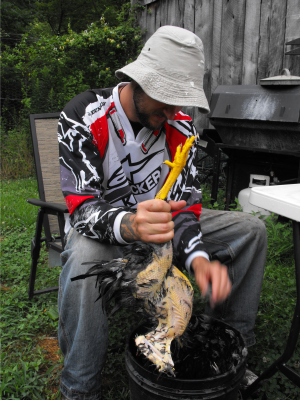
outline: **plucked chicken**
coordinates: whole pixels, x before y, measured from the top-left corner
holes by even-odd
[[[99,296],[102,300],[103,307],[107,309],[112,298],[116,299],[116,305],[110,313],[113,313],[122,306],[137,307],[156,321],[156,328],[144,335],[138,336],[135,340],[137,347],[149,360],[155,364],[160,372],[165,372],[174,375],[174,365],[171,354],[171,344],[172,340],[181,336],[189,323],[192,314],[193,294],[193,289],[187,277],[178,270],[172,263],[173,257],[172,241],[161,244],[137,242],[124,248],[124,259],[116,259],[109,262],[98,262],[91,267],[87,273],[73,278],[71,280],[83,279],[92,276],[96,276],[99,289]],[[193,144],[196,137],[192,136],[183,146],[178,146],[173,162],[164,162],[172,169],[164,185],[155,198],[164,200],[185,165],[189,150]]]

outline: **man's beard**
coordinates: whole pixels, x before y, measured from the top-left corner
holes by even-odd
[[[150,122],[150,118],[153,114],[165,119],[166,121],[166,118],[163,112],[158,112],[151,114],[142,111],[143,103],[145,102],[145,98],[144,96],[145,94],[142,88],[138,85],[134,88],[133,93],[133,99],[135,107],[135,111],[140,123],[145,127],[153,131],[158,130],[164,126],[165,122],[165,121],[160,124],[154,125]]]

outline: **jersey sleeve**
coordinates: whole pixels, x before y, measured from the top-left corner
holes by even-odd
[[[174,184],[168,196],[168,200],[185,200],[187,203],[185,209],[173,213],[173,220],[175,225],[174,232],[173,244],[175,256],[179,266],[184,266],[189,273],[193,274],[191,263],[194,258],[198,256],[204,257],[209,260],[210,257],[202,240],[202,234],[200,220],[202,201],[202,196],[200,184],[197,178],[197,170],[196,166],[197,160],[197,143],[198,139],[196,139],[196,144],[190,149],[188,158],[184,168]],[[191,121],[180,122],[180,129],[185,132],[188,136],[197,135],[196,129]]]
[[[115,207],[111,205],[103,199],[104,188],[103,187],[103,156],[105,153],[105,141],[108,141],[108,137],[105,139],[105,126],[103,136],[102,148],[99,149],[94,140],[93,130],[83,117],[86,113],[86,105],[94,101],[96,107],[99,98],[92,92],[88,91],[77,96],[69,102],[61,114],[58,125],[59,160],[60,164],[61,187],[70,215],[70,224],[79,232],[85,236],[104,242],[114,244],[125,244],[119,234],[120,219],[128,210],[124,207]]]

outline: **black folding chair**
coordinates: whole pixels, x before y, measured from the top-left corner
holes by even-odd
[[[39,199],[28,199],[27,201],[31,204],[39,207],[37,218],[35,235],[31,242],[31,256],[32,260],[29,284],[29,299],[33,299],[33,296],[58,290],[58,286],[38,290],[34,290],[38,260],[39,260],[41,245],[44,241],[49,251],[49,267],[60,266],[60,254],[64,248],[64,233],[65,215],[68,211],[61,191],[60,182],[60,174],[57,132],[58,121],[60,113],[50,113],[46,114],[30,114],[30,123],[38,185]],[[45,236],[42,237],[43,227]]]

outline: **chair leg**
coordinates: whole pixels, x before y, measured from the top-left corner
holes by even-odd
[[[29,283],[29,293],[28,291],[29,300],[33,299],[34,293],[34,289],[36,274],[37,266],[40,253],[41,245],[41,235],[42,231],[44,214],[44,210],[40,208],[38,211],[36,227],[35,236],[31,241],[31,256],[32,260],[31,265],[31,269]]]
[[[64,251],[65,245],[65,232],[64,234],[65,222],[64,215],[63,213],[59,213],[58,215],[58,219],[60,234],[62,248]]]

